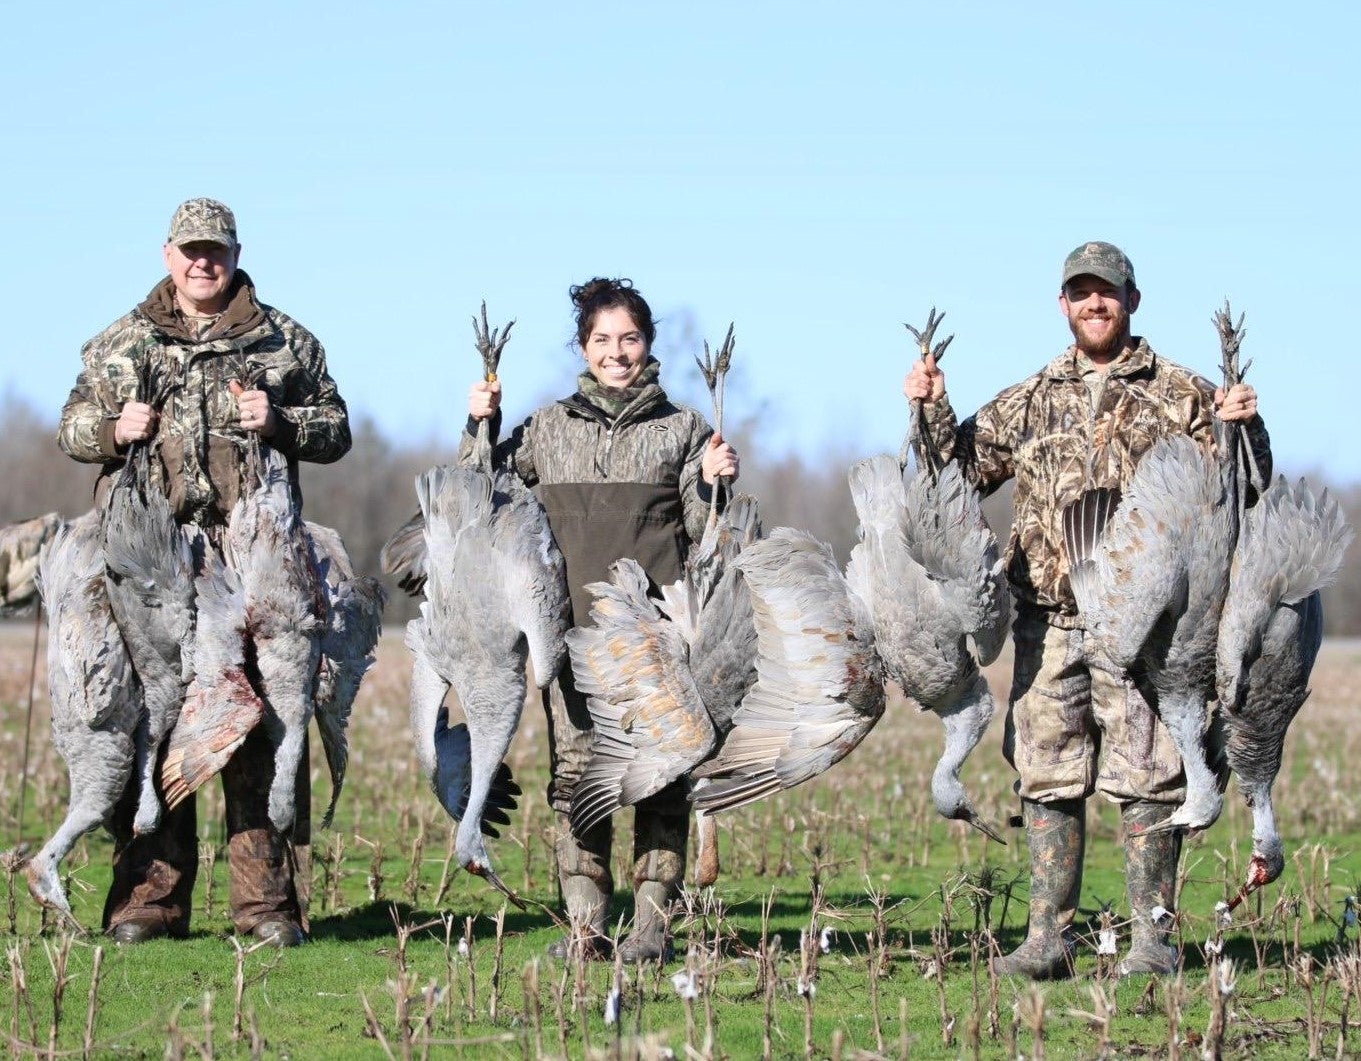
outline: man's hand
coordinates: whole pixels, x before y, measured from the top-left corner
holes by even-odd
[[[1230,388],[1226,394],[1222,387],[1215,390],[1214,405],[1217,414],[1223,421],[1242,421],[1250,419],[1257,414],[1257,400],[1255,391],[1249,384],[1239,383]]]
[[[475,421],[483,421],[494,415],[499,408],[501,401],[501,383],[496,381],[479,380],[470,387],[468,403],[469,415]]]
[[[724,441],[721,435],[714,433],[710,438],[702,457],[702,472],[704,480],[712,486],[720,477],[725,477],[734,482],[739,474],[739,459],[734,449]]]
[[[938,401],[945,396],[945,375],[936,365],[935,356],[929,355],[916,361],[903,383],[903,393],[909,400]]]
[[[259,389],[246,390],[238,380],[231,380],[228,385],[230,391],[237,399],[241,429],[258,433],[261,437],[268,438],[274,434],[277,421],[267,393]]]
[[[115,443],[120,447],[124,447],[136,441],[141,441],[151,438],[155,433],[159,417],[156,411],[148,404],[135,401],[129,401],[123,405],[115,425],[114,432]]]

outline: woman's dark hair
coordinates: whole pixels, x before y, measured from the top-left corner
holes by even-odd
[[[657,331],[648,303],[627,278],[611,279],[596,277],[584,284],[571,286],[569,294],[576,308],[577,343],[584,348],[593,329],[597,315],[602,310],[621,307],[627,311],[644,337],[647,346],[650,351]]]

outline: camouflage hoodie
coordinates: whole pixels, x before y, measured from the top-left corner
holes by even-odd
[[[925,405],[927,431],[945,459],[958,459],[970,480],[986,495],[1015,477],[1014,516],[1007,557],[1009,579],[1019,599],[1044,609],[1049,623],[1067,628],[1079,625],[1069,584],[1061,521],[1062,510],[1089,488],[1126,486],[1140,458],[1160,436],[1187,434],[1213,453],[1213,387],[1207,380],[1158,355],[1143,338],[1135,338],[1135,347],[1112,363],[1106,374],[1091,375],[1090,364],[1072,346],[1038,373],[1005,390],[960,425],[947,398]],[[1247,435],[1257,465],[1252,484],[1260,491],[1270,480],[1272,463],[1267,432],[1259,416],[1246,423]]]
[[[656,585],[679,579],[690,544],[701,538],[708,512],[709,490],[701,475],[701,459],[712,430],[698,412],[672,403],[658,384],[641,387],[614,419],[580,392],[546,406],[529,417],[495,448],[498,466],[502,461],[535,489],[547,513],[554,536],[565,558],[575,623],[587,622],[591,597],[584,587],[591,582],[607,579],[609,565],[626,555],[638,561]],[[470,420],[460,456],[465,459],[472,450],[475,424]]]
[[[96,484],[96,504],[102,504],[110,477],[123,463],[112,432],[120,409],[129,400],[144,400],[160,409],[154,470],[181,522],[222,523],[241,492],[245,433],[240,429],[236,398],[229,392],[228,381],[256,379],[274,407],[278,426],[269,443],[287,457],[295,498],[301,504],[296,461],[334,462],[348,451],[351,441],[346,407],[327,371],[323,347],[309,331],[280,311],[258,302],[248,274],[238,269],[226,309],[200,337],[176,308],[173,284],[168,277],[155,286],[144,302],[85,344],[82,353],[83,368],[63,409],[57,443],[73,459],[105,465]],[[139,393],[144,371],[150,386],[150,396]]]

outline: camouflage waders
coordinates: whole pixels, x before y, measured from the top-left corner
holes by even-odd
[[[1121,974],[1146,973],[1170,974],[1176,970],[1177,953],[1169,944],[1169,928],[1175,903],[1176,876],[1181,844],[1181,835],[1175,832],[1146,835],[1145,830],[1167,818],[1175,809],[1175,805],[1143,802],[1122,806],[1122,825],[1126,858],[1126,884],[1132,922],[1130,953],[1120,964]]]
[[[1081,884],[1085,837],[1085,802],[1080,800],[1066,800],[1047,804],[1025,801],[1023,807],[1031,874],[1029,916],[1026,940],[1011,954],[996,960],[994,968],[998,975],[1021,975],[1036,979],[1062,978],[1072,974],[1071,954],[1066,936],[1075,916]]]

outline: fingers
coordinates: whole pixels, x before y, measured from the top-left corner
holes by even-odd
[[[736,479],[740,472],[740,462],[736,451],[716,432],[710,438],[702,460],[702,470],[705,480],[711,484],[720,478]]]
[[[245,391],[241,381],[233,379],[228,382],[229,392],[235,396],[239,396]]]
[[[1254,388],[1247,384],[1237,384],[1226,392],[1221,388],[1216,390],[1214,399],[1216,413],[1222,419],[1228,421],[1239,421],[1249,419],[1258,413],[1257,397]]]
[[[155,410],[148,404],[134,401],[126,403],[122,408],[114,429],[115,444],[125,446],[135,441],[150,439],[154,434],[159,417]]]
[[[499,407],[501,398],[501,385],[499,381],[479,380],[472,385],[469,392],[468,408],[470,417],[479,421],[492,417]]]
[[[257,432],[267,437],[272,434],[275,420],[273,411],[267,392],[256,389],[246,390],[239,381],[233,380],[228,383],[229,390],[237,399],[239,422],[242,429]]]

